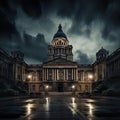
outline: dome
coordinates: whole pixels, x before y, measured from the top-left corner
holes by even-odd
[[[96,60],[98,61],[105,60],[109,53],[107,50],[102,47],[96,54]]]
[[[98,54],[102,53],[100,54],[108,53],[108,51],[102,47],[98,52]]]
[[[66,39],[67,39],[66,35],[65,34],[62,30],[62,28],[61,24],[59,24],[57,33],[54,35],[53,39],[58,37],[62,37]]]

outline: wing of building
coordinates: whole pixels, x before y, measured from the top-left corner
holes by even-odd
[[[4,64],[10,65],[11,67],[10,66],[11,71],[9,72],[5,71],[7,75],[7,73],[11,74],[11,79],[16,85],[20,85],[27,90],[29,94],[38,94],[42,92],[68,92],[91,93],[92,91],[92,84],[93,82],[102,81],[109,77],[106,73],[111,72],[111,68],[109,68],[109,63],[111,66],[112,62],[109,61],[114,61],[114,59],[112,58],[118,59],[117,60],[118,69],[114,69],[119,71],[120,69],[120,65],[118,65],[120,63],[120,57],[119,50],[116,51],[114,55],[112,55],[108,56],[108,51],[106,50],[102,47],[96,54],[96,61],[92,64],[87,65],[77,64],[79,63],[73,61],[73,55],[72,50],[73,46],[69,44],[69,41],[67,37],[63,31],[61,25],[58,25],[58,30],[53,37],[51,43],[48,47],[48,60],[42,64],[40,65],[28,65],[28,64],[24,62],[24,54],[20,51],[14,51],[11,56],[2,51],[1,49],[0,54],[0,71],[1,69],[0,76],[4,82],[5,77],[4,70]],[[118,75],[120,78],[119,74]]]

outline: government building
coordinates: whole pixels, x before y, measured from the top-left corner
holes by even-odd
[[[48,47],[48,57],[47,61],[42,64],[32,65],[27,64],[24,60],[24,54],[20,51],[15,51],[11,53],[11,56],[2,49],[0,49],[0,80],[3,81],[7,81],[15,83],[15,85],[20,86],[24,89],[26,89],[29,95],[30,94],[38,94],[42,92],[47,92],[45,93],[54,92],[66,92],[91,93],[92,91],[92,84],[98,81],[102,81],[116,77],[120,78],[120,74],[118,74],[120,70],[120,48],[110,55],[109,56],[109,52],[102,47],[96,54],[96,61],[92,64],[83,65],[73,61],[73,55],[72,50],[74,46],[73,46],[69,44],[69,40],[63,31],[61,25],[58,25],[58,30],[53,37],[51,43]],[[115,72],[115,74],[111,74]]]
[[[93,71],[93,67],[90,65],[85,66],[85,65],[82,66],[73,61],[73,55],[72,50],[73,46],[69,44],[69,41],[67,37],[62,30],[62,26],[60,25],[59,25],[57,33],[55,34],[51,43],[48,47],[48,61],[39,66],[28,66],[28,74],[30,78],[29,83],[29,88],[30,94],[32,91],[32,93],[41,91],[45,89],[48,91],[48,90],[51,92],[57,91],[55,92],[69,92],[74,91],[87,92],[91,92]]]

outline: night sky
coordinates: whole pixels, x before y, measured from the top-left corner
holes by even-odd
[[[40,64],[45,61],[46,61],[47,57],[47,47],[50,43],[54,35],[57,31],[59,23],[62,25],[64,33],[66,34],[69,41],[73,46],[74,61],[76,61],[81,64],[86,64],[95,62],[95,54],[102,46],[110,52],[110,53],[120,47],[120,0],[0,0],[0,47],[9,52],[9,53],[14,50],[20,50],[24,52],[25,56],[25,61],[30,64]]]

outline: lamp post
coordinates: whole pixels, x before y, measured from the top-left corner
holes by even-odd
[[[89,80],[92,80],[93,79],[93,75],[91,74],[88,75]]]
[[[72,85],[72,94],[75,95],[75,85]]]
[[[45,87],[45,94],[47,95],[48,94],[48,90],[49,86],[47,84]]]
[[[28,79],[30,80],[31,79],[31,75],[28,75]]]
[[[27,82],[28,88],[28,93],[30,96],[30,81],[32,76],[30,75],[27,76],[28,80]]]
[[[90,74],[89,73],[88,78],[91,84],[90,89],[90,93],[92,93],[92,86],[93,78],[93,74]]]

